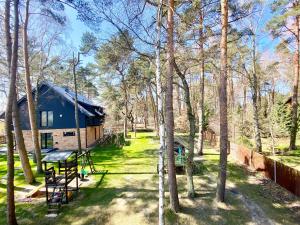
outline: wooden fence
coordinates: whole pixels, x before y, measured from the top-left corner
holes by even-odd
[[[231,156],[238,162],[250,167],[255,170],[263,172],[266,177],[271,179],[281,186],[285,188],[296,195],[300,197],[300,171],[283,164],[283,163],[276,161],[254,151],[239,145],[231,143]]]
[[[204,140],[208,141],[209,142],[211,146],[216,146],[218,141],[215,132],[208,128],[205,132],[204,130],[203,136]]]
[[[300,171],[296,169],[290,167],[280,162],[274,160],[254,151],[243,146],[232,143],[229,144],[230,153],[231,157],[238,162],[251,168],[257,171],[263,172],[264,176],[272,180],[278,184],[296,195],[300,197]],[[204,138],[213,146],[217,145],[219,137],[215,133],[215,132],[211,130],[207,130],[204,134]]]

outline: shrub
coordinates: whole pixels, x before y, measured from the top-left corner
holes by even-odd
[[[238,139],[238,143],[244,146],[252,148],[253,146],[252,142],[251,141],[248,137],[244,136],[240,136]]]

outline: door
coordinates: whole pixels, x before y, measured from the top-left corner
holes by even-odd
[[[41,148],[44,149],[48,149],[53,148],[53,138],[52,133],[41,133]]]

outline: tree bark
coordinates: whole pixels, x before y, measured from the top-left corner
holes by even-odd
[[[247,87],[245,83],[245,81],[243,81],[243,100],[242,115],[242,125],[244,126],[245,117],[247,109]],[[244,80],[244,77],[243,78]]]
[[[156,33],[157,33],[156,40],[156,78],[157,100],[157,111],[159,126],[159,136],[160,140],[159,157],[159,193],[159,225],[163,225],[165,224],[164,215],[164,199],[165,195],[164,182],[164,165],[165,143],[165,128],[163,110],[163,97],[161,81],[160,49],[161,45],[161,22],[162,14],[163,0],[158,0],[157,14]]]
[[[26,89],[27,97],[28,109],[31,128],[32,136],[32,140],[34,144],[35,149],[34,150],[36,158],[37,168],[37,173],[41,173],[43,172],[41,159],[41,151],[39,143],[39,132],[37,127],[36,118],[36,112],[33,98],[32,93],[32,89],[30,77],[29,55],[28,50],[28,30],[29,12],[29,8],[30,0],[26,0],[25,13],[25,18],[23,32],[23,49],[24,57],[25,77]]]
[[[134,112],[134,136],[136,139],[137,133],[137,107],[135,103]]]
[[[124,91],[124,98],[125,108],[124,123],[123,132],[124,138],[127,138],[128,136],[128,117],[127,119],[128,115],[128,100],[127,85],[126,86],[124,75],[122,75],[122,83]]]
[[[14,41],[12,46],[12,41],[10,31],[10,0],[5,0],[5,18],[4,22],[5,30],[6,48],[7,58],[7,71],[10,78],[8,98],[7,101],[5,117],[5,128],[7,144],[7,224],[12,225],[16,225],[17,223],[15,212],[14,187],[14,148],[12,128],[13,123],[12,116],[14,97],[16,94],[16,82],[17,68],[18,56],[19,16],[18,12],[19,8],[19,0],[14,0]]]
[[[131,111],[129,119],[131,124],[131,132],[134,132],[135,126],[135,114],[131,112],[133,111]]]
[[[73,79],[75,95],[75,115],[76,129],[77,137],[78,151],[80,155],[82,151],[81,145],[81,141],[80,126],[79,119],[78,102],[77,80],[76,77],[76,67],[79,63],[80,59],[80,54],[78,53],[77,61],[76,63],[74,52],[73,55]]]
[[[27,152],[24,141],[24,139],[20,123],[19,111],[17,103],[17,95],[14,95],[13,104],[12,116],[13,120],[14,129],[16,144],[16,146],[18,150],[21,163],[24,174],[25,179],[27,183],[31,184],[35,182],[34,176],[31,168]]]
[[[148,90],[150,98],[153,114],[154,126],[154,128],[157,133],[158,134],[159,134],[158,127],[157,109],[154,98],[152,93],[151,84],[149,83],[146,85],[148,86]]]
[[[146,97],[144,103],[144,128],[147,129],[148,121],[148,95],[146,91]]]
[[[252,83],[250,79],[250,81],[252,89],[252,93],[253,109],[254,124],[255,138],[256,150],[259,152],[263,151],[262,150],[261,133],[260,129],[259,112],[258,94],[258,82],[256,70],[256,48],[255,33],[253,36],[252,42],[253,40],[252,52],[253,56],[253,72]]]
[[[176,99],[177,103],[178,115],[181,116],[182,115],[181,110],[182,112],[181,107],[181,103],[180,94],[180,90],[179,85],[176,85]]]
[[[194,148],[195,134],[196,130],[195,123],[195,116],[193,112],[192,107],[190,96],[190,89],[185,77],[185,76],[180,70],[177,65],[175,61],[174,62],[174,66],[177,73],[181,80],[183,85],[184,95],[184,99],[186,104],[187,110],[187,115],[189,122],[189,152],[187,156],[186,169],[187,180],[188,196],[189,198],[193,198],[195,197],[195,193],[193,179],[193,168]]]
[[[300,67],[299,62],[300,46],[300,42],[299,23],[299,16],[296,17],[295,25],[295,29],[296,37],[297,41],[296,52],[294,56],[294,80],[293,87],[292,106],[292,123],[290,135],[290,143],[289,150],[295,150],[296,148],[296,139],[298,128],[298,88]]]
[[[228,72],[229,81],[228,79],[229,93],[229,97],[230,101],[229,106],[230,106],[231,122],[231,139],[234,143],[235,141],[235,119],[234,111],[235,107],[234,90],[233,76],[228,67]]]
[[[198,155],[203,155],[204,131],[205,110],[204,105],[205,92],[204,83],[205,79],[204,74],[205,70],[204,57],[204,43],[203,24],[203,18],[204,20],[202,5],[202,1],[200,1],[200,9],[199,24],[200,22],[199,31],[199,46],[200,66],[200,92],[199,111],[198,115],[199,117],[199,128],[198,147]]]
[[[221,45],[220,43],[221,51],[221,65],[219,97],[220,111],[220,154],[219,171],[217,183],[217,188],[216,197],[217,201],[221,202],[225,202],[225,191],[227,171],[227,157],[228,137],[228,133],[227,110],[227,41],[228,19],[228,0],[221,0],[221,22],[222,26]]]
[[[173,102],[173,87],[174,65],[174,41],[173,37],[174,27],[174,0],[169,0],[168,5],[167,31],[167,82],[166,105],[166,127],[167,133],[166,137],[167,141],[168,163],[168,175],[170,198],[170,206],[173,211],[178,212],[179,210],[179,203],[177,186],[176,171],[175,167],[174,146],[174,125]]]

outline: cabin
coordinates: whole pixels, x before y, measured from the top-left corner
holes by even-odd
[[[32,92],[34,99],[37,99],[36,109],[37,115],[37,124],[39,132],[40,145],[42,149],[51,149],[56,148],[60,150],[74,150],[78,148],[77,139],[75,115],[75,93],[70,89],[66,87],[61,87],[47,81],[44,81]],[[82,149],[86,149],[96,144],[104,135],[104,127],[105,115],[103,107],[97,105],[87,98],[79,94],[78,95],[79,127],[80,127],[81,145]],[[18,101],[18,105],[20,117],[20,121],[27,151],[34,151],[34,145],[32,139],[31,129],[28,110],[27,98],[26,95]],[[1,118],[5,117],[2,113]]]

